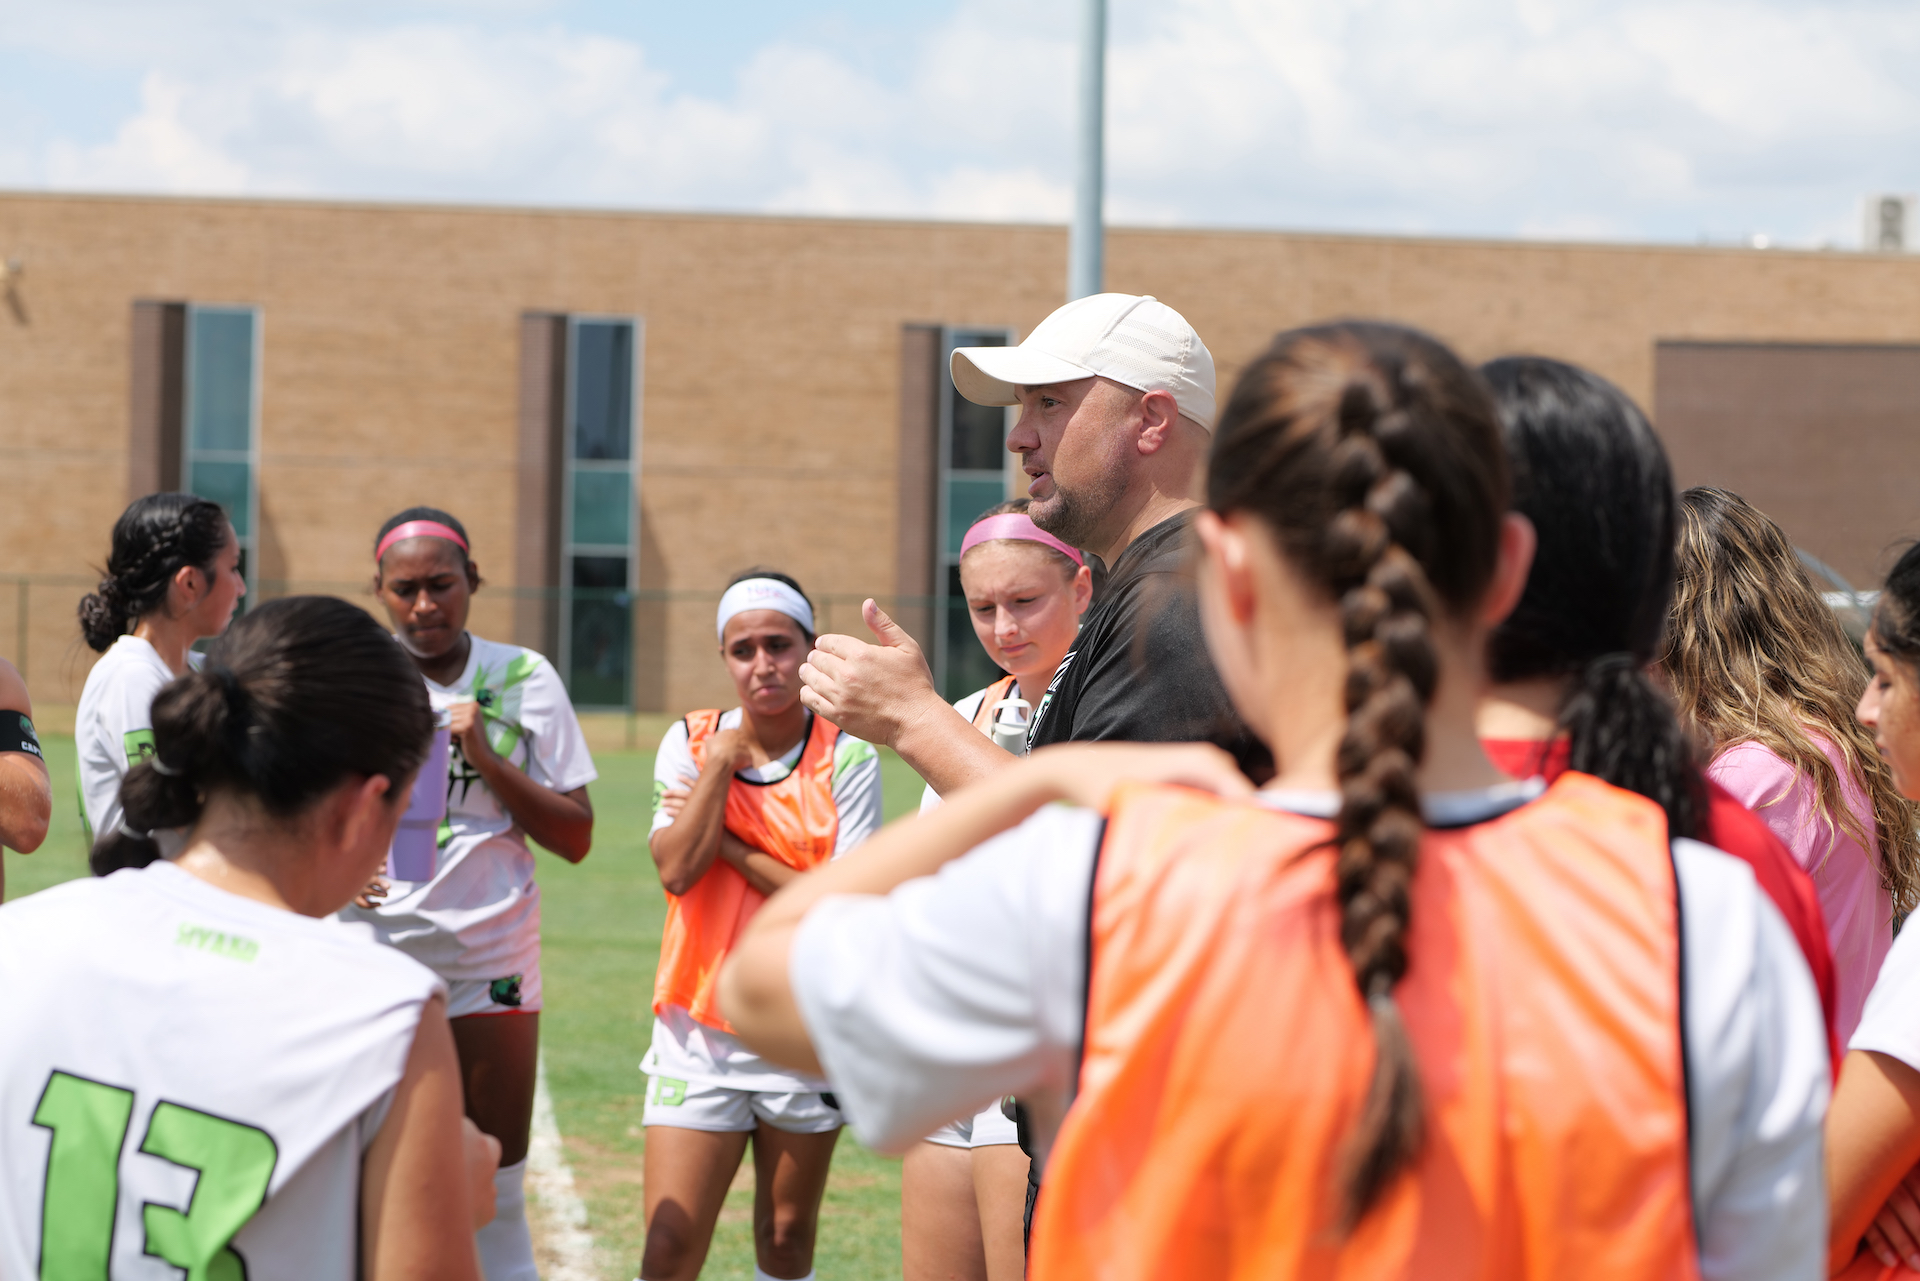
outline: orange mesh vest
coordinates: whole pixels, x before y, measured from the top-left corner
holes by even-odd
[[[1095,878],[1088,1018],[1079,1093],[1050,1158],[1033,1234],[1035,1278],[1546,1278],[1696,1278],[1679,997],[1678,897],[1662,811],[1651,801],[1570,772],[1538,800],[1484,825],[1426,834],[1415,879],[1409,971],[1397,990],[1418,1060],[1427,1116],[1423,1154],[1344,1242],[1335,1237],[1340,1149],[1363,1103],[1374,1054],[1368,1019],[1339,940],[1328,823],[1170,787],[1133,787],[1116,794]]]
[[[701,1024],[732,1032],[718,1008],[716,988],[719,971],[741,931],[765,899],[735,868],[717,858],[686,895],[669,895],[652,1007],[656,1014],[669,1005],[681,1005]],[[798,763],[787,777],[776,783],[758,784],[735,777],[730,782],[725,811],[725,828],[739,839],[801,871],[817,866],[832,857],[839,823],[831,789],[837,727],[816,714]],[[685,719],[691,755],[696,765],[704,766],[708,741],[719,725],[720,710],[691,712]]]

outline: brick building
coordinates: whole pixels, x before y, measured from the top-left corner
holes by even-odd
[[[1062,299],[1066,232],[1056,227],[219,200],[0,195],[0,259],[17,263],[0,289],[0,652],[26,666],[36,701],[73,703],[92,656],[79,641],[72,608],[131,494],[185,484],[228,502],[244,530],[255,593],[320,589],[364,596],[373,531],[395,509],[426,501],[462,516],[489,584],[476,605],[474,628],[554,655],[583,704],[675,712],[729,697],[711,637],[712,604],[731,571],[759,562],[789,570],[817,597],[829,628],[854,631],[863,594],[892,601],[965,689],[975,652],[963,631],[945,646],[937,623],[958,527],[1021,479],[997,447],[1004,416],[957,403],[941,372],[951,344],[1016,340]],[[1579,361],[1616,380],[1655,414],[1684,483],[1727,483],[1784,520],[1803,546],[1861,585],[1875,579],[1894,540],[1920,526],[1920,257],[1701,248],[1588,246],[1213,231],[1113,230],[1108,243],[1109,288],[1156,295],[1187,314],[1214,351],[1224,385],[1276,329],[1337,315],[1389,316],[1428,328],[1474,359],[1525,350]]]

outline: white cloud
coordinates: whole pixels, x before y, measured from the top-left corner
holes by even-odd
[[[248,167],[181,118],[188,90],[161,72],[152,72],[142,82],[140,112],[123,123],[111,141],[91,148],[56,139],[49,147],[45,163],[52,187],[108,186],[118,189],[201,194],[240,194],[250,189]]]
[[[1109,68],[1109,207],[1116,220],[1581,237],[1730,238],[1760,231],[1803,244],[1850,234],[1862,193],[1920,187],[1920,10],[1897,0],[1150,0],[1115,0]],[[827,40],[739,38],[738,74],[723,83],[658,63],[634,40],[569,25],[534,0],[502,0],[488,9],[413,6],[404,22],[358,0],[261,10],[222,0],[139,5],[78,1],[66,18],[33,17],[8,38],[50,54],[127,67],[141,86],[138,107],[105,138],[54,135],[0,149],[0,180],[63,188],[274,193],[1060,221],[1070,205],[1075,60],[1072,4],[962,0],[921,27],[904,57],[876,65]]]

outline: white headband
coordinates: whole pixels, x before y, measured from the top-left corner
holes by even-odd
[[[766,578],[749,578],[736,583],[727,589],[718,603],[716,633],[723,642],[725,626],[735,615],[749,610],[768,609],[777,611],[797,621],[810,636],[815,630],[813,612],[805,597],[791,586],[777,580]]]

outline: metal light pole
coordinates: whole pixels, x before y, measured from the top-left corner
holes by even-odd
[[[1070,232],[1068,286],[1068,301],[1104,291],[1104,81],[1106,34],[1106,0],[1083,0],[1080,77],[1078,149],[1074,213]]]

